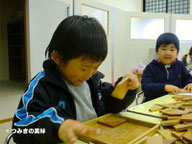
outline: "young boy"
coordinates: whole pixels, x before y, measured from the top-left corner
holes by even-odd
[[[139,84],[138,80],[134,74],[127,74],[122,81],[127,80],[126,96],[121,100],[117,99],[111,96],[111,94],[119,85],[114,88],[111,84],[102,82],[100,80],[104,77],[103,73],[97,72],[98,67],[102,64],[107,54],[107,38],[103,28],[98,21],[93,18],[89,18],[85,16],[71,16],[62,21],[57,28],[46,51],[49,59],[43,62],[43,66],[44,70],[36,75],[32,80],[29,85],[19,104],[17,112],[15,114],[13,122],[14,140],[17,144],[53,144],[63,142],[70,144],[75,142],[79,136],[84,135],[100,134],[100,129],[95,129],[84,125],[80,123],[108,113],[116,113],[126,108],[134,100],[136,92],[136,88],[138,88]]]
[[[189,92],[192,92],[192,77],[189,73],[185,67],[182,62],[180,62],[177,58],[179,51],[179,41],[176,35],[175,35],[171,33],[164,33],[159,36],[156,42],[156,51],[157,59],[155,59],[150,63],[148,64],[143,73],[141,81],[141,87],[144,94],[145,99],[144,102],[154,99],[167,94],[170,93],[177,93],[181,92],[181,88],[183,88]]]

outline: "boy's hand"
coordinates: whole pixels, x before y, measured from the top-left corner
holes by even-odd
[[[190,83],[184,87],[184,91],[185,90],[189,92],[192,92],[192,83]]]
[[[172,85],[165,85],[165,88],[164,88],[166,92],[173,93],[180,93],[181,91],[181,89],[176,86]]]
[[[128,90],[133,90],[139,87],[140,84],[136,75],[131,73],[130,73],[125,76],[123,78],[116,86],[111,95],[116,98],[121,99],[123,99],[125,96]]]
[[[123,82],[125,78],[125,81],[127,78],[128,81],[127,86],[128,90],[133,90],[139,87],[140,85],[140,83],[137,76],[134,74],[130,73],[126,75],[125,75],[122,80]],[[121,84],[121,81],[120,82]]]
[[[78,138],[78,136],[92,136],[100,133],[100,129],[96,129],[85,125],[77,121],[69,119],[68,119],[64,121],[61,125],[58,132],[58,137],[64,142],[66,143],[64,144],[73,144]]]

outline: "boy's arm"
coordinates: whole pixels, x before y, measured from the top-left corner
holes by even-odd
[[[107,83],[101,83],[101,90],[105,106],[105,113],[117,113],[125,109],[134,101],[136,94],[136,90],[137,90],[136,88],[131,90],[129,89],[126,93],[125,91],[125,95],[124,98],[120,100],[120,99],[114,97],[114,93],[113,92],[115,89],[111,84]],[[123,78],[121,78],[123,77],[119,78],[115,85],[116,86],[121,82]],[[119,87],[117,91],[120,91]]]
[[[28,89],[21,99],[17,112],[15,114],[13,122],[13,129],[17,130],[21,129],[22,131],[23,132],[14,135],[14,140],[19,143],[27,143],[29,144],[34,142],[39,143],[56,143],[61,142],[58,137],[58,130],[60,126],[60,124],[66,119],[64,118],[59,116],[63,111],[60,107],[56,106],[51,106],[49,100],[49,96],[48,96],[46,91],[43,87],[42,85],[38,85],[38,87],[34,89],[30,89],[30,86]]]

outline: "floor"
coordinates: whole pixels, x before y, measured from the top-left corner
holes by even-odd
[[[26,87],[25,84],[16,82],[0,82],[0,120],[9,118],[13,117],[14,114],[16,110],[20,99],[23,94]],[[7,123],[0,124],[0,143],[2,144],[4,141],[6,137],[11,131],[11,126],[12,122],[5,122]],[[12,140],[11,142],[10,140],[10,144],[13,144]]]
[[[25,84],[21,83],[11,82],[0,82],[0,120],[13,117],[14,114],[16,110],[20,99],[24,92],[26,88]],[[8,134],[11,132],[11,126],[12,122],[5,122],[7,123],[0,124],[0,144],[3,143]],[[135,100],[129,107],[135,106]],[[12,140],[11,142],[10,140],[10,144],[13,144]]]

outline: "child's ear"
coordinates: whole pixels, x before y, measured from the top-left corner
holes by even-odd
[[[52,58],[54,62],[58,65],[62,64],[61,63],[61,59],[57,51],[53,51],[52,54]]]
[[[155,50],[155,54],[158,55],[158,50]]]

